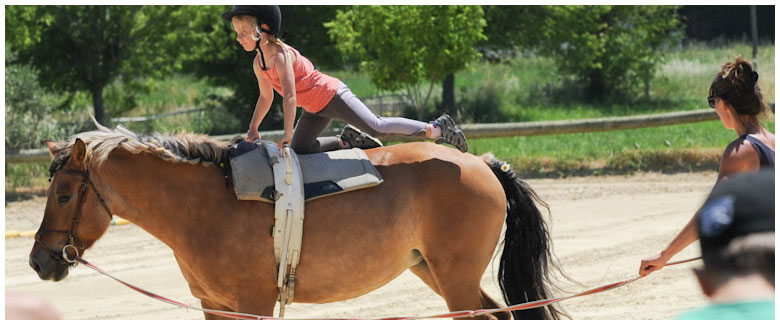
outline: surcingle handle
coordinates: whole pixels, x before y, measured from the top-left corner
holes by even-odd
[[[289,145],[285,143],[283,146],[283,149],[282,153],[285,159],[286,163],[286,183],[287,185],[291,185],[292,171],[291,160],[292,158],[290,154],[290,149]]]

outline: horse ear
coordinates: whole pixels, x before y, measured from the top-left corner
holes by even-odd
[[[82,140],[77,138],[72,148],[71,157],[69,160],[74,164],[74,167],[81,168],[85,167],[86,145]]]
[[[64,148],[66,144],[65,142],[58,142],[46,140],[45,143],[50,152],[51,156],[55,158],[56,154]]]

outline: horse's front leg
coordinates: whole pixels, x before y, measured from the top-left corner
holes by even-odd
[[[210,302],[206,300],[201,300],[201,305],[203,309],[209,309],[219,311],[226,311],[231,312],[232,310],[225,306]],[[230,320],[234,318],[220,316],[206,312],[204,312],[204,316],[206,320]]]
[[[237,311],[243,313],[253,314],[253,315],[270,317],[274,316],[274,309],[277,301],[276,288],[273,288],[272,293],[267,293],[259,296],[257,295],[243,295],[237,299]]]
[[[201,306],[205,309],[211,309],[216,311],[235,312],[259,316],[273,316],[276,300],[274,299],[265,299],[257,297],[243,297],[236,300],[236,309],[216,303],[211,302],[207,300],[201,300]],[[205,319],[210,320],[226,320],[235,319],[235,318],[216,315],[205,312],[204,311]]]

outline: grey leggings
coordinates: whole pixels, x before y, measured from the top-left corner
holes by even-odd
[[[414,136],[424,136],[427,123],[410,119],[397,117],[378,117],[357,98],[345,84],[341,83],[337,93],[328,105],[318,113],[303,112],[296,125],[291,142],[292,149],[297,153],[306,154],[340,149],[340,140],[339,136],[318,137],[334,118],[348,123],[375,137],[379,137],[392,134]]]

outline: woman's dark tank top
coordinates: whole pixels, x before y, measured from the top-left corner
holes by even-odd
[[[769,147],[756,138],[753,137],[747,134],[743,134],[738,140],[748,140],[752,145],[757,152],[759,156],[761,169],[765,168],[769,168],[774,169],[774,161],[775,155],[774,150]]]

